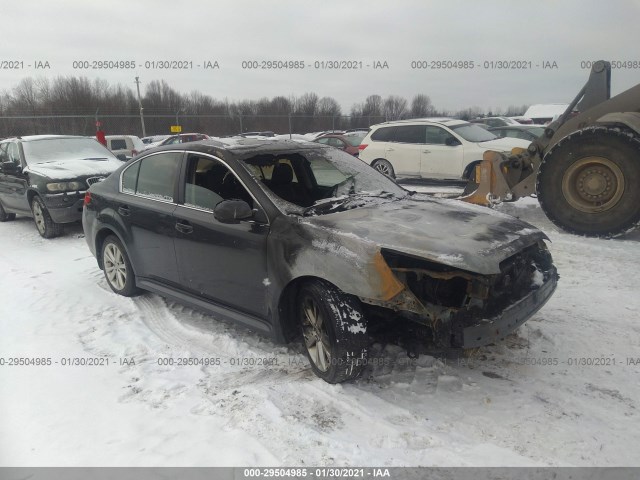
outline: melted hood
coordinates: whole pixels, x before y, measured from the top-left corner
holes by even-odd
[[[438,199],[419,194],[409,198],[303,219],[305,223],[309,223],[316,227],[330,230],[336,242],[340,242],[341,236],[349,244],[356,238],[369,243],[374,243],[380,248],[422,258],[453,267],[481,274],[495,274],[500,272],[499,263],[541,239],[548,239],[545,234],[531,225],[512,217],[489,209],[454,200]]]

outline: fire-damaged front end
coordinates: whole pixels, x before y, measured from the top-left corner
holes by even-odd
[[[500,273],[490,274],[479,274],[388,250],[382,250],[382,256],[395,277],[404,287],[398,294],[388,301],[361,299],[367,303],[394,310],[410,320],[429,327],[437,346],[471,348],[488,344],[503,338],[522,324],[544,305],[556,288],[558,276],[550,254],[542,239],[500,263]]]
[[[312,249],[302,248],[295,256],[296,276],[321,274],[344,292],[358,297],[365,308],[368,318],[382,320],[393,331],[399,319],[406,319],[428,328],[433,342],[440,347],[473,348],[498,341],[520,326],[544,305],[556,289],[558,275],[545,241],[549,239],[538,229],[515,218],[490,210],[451,201],[414,196],[413,198],[311,218],[303,222],[305,235],[312,239]]]

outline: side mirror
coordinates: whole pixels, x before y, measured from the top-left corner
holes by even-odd
[[[450,136],[446,138],[445,143],[448,146],[457,146],[461,144],[461,142],[454,137],[452,136]]]
[[[214,218],[215,218],[222,223],[237,223],[241,220],[245,220],[253,217],[254,213],[248,203],[242,200],[234,199],[225,200],[217,204],[214,210]]]
[[[128,160],[127,156],[125,154],[121,153],[121,154],[116,155],[116,159],[117,158],[123,162]]]

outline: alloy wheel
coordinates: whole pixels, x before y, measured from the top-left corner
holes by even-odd
[[[118,290],[124,290],[127,279],[127,271],[124,257],[120,249],[112,243],[110,243],[105,247],[104,254],[104,267],[107,278],[110,284]]]
[[[309,356],[315,365],[320,371],[325,372],[330,368],[331,362],[331,356],[330,341],[326,330],[325,319],[318,305],[314,299],[310,297],[305,297],[302,303],[303,322],[303,334],[306,347],[309,353]]]
[[[44,215],[41,207],[39,201],[33,201],[33,210],[34,218],[38,231],[43,235],[44,235],[46,228]]]

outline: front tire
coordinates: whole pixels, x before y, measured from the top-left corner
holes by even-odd
[[[394,169],[390,162],[384,159],[377,159],[370,165],[374,168],[381,173],[390,178],[395,180],[396,177]]]
[[[334,384],[357,378],[366,366],[368,349],[367,323],[359,301],[354,297],[346,294],[327,282],[316,279],[303,285],[298,294],[297,308],[306,352],[315,374],[329,383]]]
[[[38,196],[34,196],[32,200],[31,205],[34,221],[39,232],[42,237],[48,239],[60,236],[63,232],[63,225],[54,222],[51,217],[42,199]]]
[[[116,293],[123,296],[129,297],[137,295],[140,291],[135,284],[135,277],[131,263],[121,242],[117,237],[111,235],[103,241],[101,252],[101,260],[107,282],[110,288]]]
[[[624,233],[640,223],[640,138],[613,127],[592,127],[571,134],[556,144],[544,157],[537,180],[537,194],[542,208],[551,221],[565,230],[581,235],[601,237],[611,237]]]

